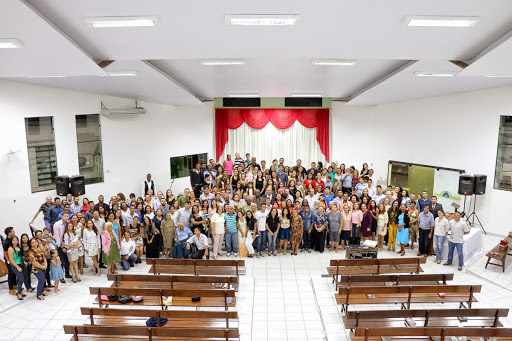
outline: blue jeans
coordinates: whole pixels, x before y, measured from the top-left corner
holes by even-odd
[[[264,248],[265,239],[266,239],[268,231],[260,231],[260,236],[258,237],[257,252],[262,252]]]
[[[37,288],[36,292],[38,297],[42,295],[43,293],[45,282],[45,270],[39,269],[38,268],[38,272],[34,274],[38,281]]]
[[[448,241],[448,258],[447,263],[452,263],[453,259],[453,257],[454,249],[457,248],[458,258],[459,262],[459,266],[463,266],[464,265],[463,258],[463,243],[454,243],[450,241]]]
[[[24,278],[23,269],[24,271],[24,265],[22,264],[18,264],[22,271],[18,271],[14,265],[12,264],[10,264],[10,266],[16,277],[17,293],[18,295],[21,294],[23,288]],[[31,288],[29,287],[25,288],[27,289]]]
[[[134,265],[135,262],[138,258],[136,254],[134,253],[132,253],[129,257],[128,261],[124,259],[124,256],[121,256],[121,260],[122,266],[125,271],[129,270],[130,265]]]
[[[226,252],[229,254],[230,253],[238,253],[238,232],[226,232],[225,235]]]
[[[277,235],[278,234],[274,235],[269,234],[268,237],[268,252],[276,252],[276,243]]]
[[[190,251],[188,250],[186,250],[186,240],[184,241],[180,241],[176,243],[175,244],[172,250],[172,257],[175,259],[183,259],[187,257],[189,255]]]
[[[447,236],[440,236],[434,235],[433,238],[433,244],[437,260],[441,260],[443,248],[446,237]]]

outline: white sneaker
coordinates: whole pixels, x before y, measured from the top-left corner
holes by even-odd
[[[238,257],[238,253],[234,253],[233,255],[234,257]]]
[[[231,257],[229,256],[232,254],[228,253],[226,255],[227,257]]]

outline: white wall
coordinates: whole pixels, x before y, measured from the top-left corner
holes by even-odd
[[[31,193],[24,117],[53,116],[58,168],[59,175],[74,175],[79,173],[78,165],[75,115],[99,113],[101,100],[109,107],[127,107],[134,106],[133,100],[124,99],[0,80],[0,119],[2,123],[0,137],[0,224],[1,234],[6,226],[14,226],[18,234],[29,231],[28,224],[46,196],[56,196],[55,190]],[[122,192],[127,196],[131,191],[141,196],[142,182],[148,172],[152,173],[157,189],[165,191],[170,186],[170,157],[189,154],[206,153],[213,157],[213,127],[214,121],[213,102],[200,106],[180,107],[144,102],[138,102],[147,110],[147,114],[135,117],[119,118],[101,117],[104,182],[99,184],[87,185],[85,197],[92,198],[96,201],[99,194],[110,195]],[[190,186],[189,178],[180,178],[175,181],[172,188],[175,194]],[[34,226],[39,227],[44,226],[41,213]],[[4,156],[9,149],[21,151],[11,156]]]
[[[493,189],[500,115],[512,115],[512,87],[494,89],[376,106],[353,106],[333,101],[332,118],[332,159],[361,168],[363,162],[368,162],[375,169],[377,177],[387,182],[387,169],[389,160],[394,160],[422,164],[462,169],[471,174],[487,174],[486,194],[477,197],[477,212],[487,232],[505,235],[512,229],[512,222],[507,213],[512,203],[512,192]]]

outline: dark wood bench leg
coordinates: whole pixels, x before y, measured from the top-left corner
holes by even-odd
[[[486,269],[489,263],[490,263],[491,257],[488,257],[488,259],[485,267]]]
[[[506,256],[505,256],[502,261],[502,269],[504,273],[505,271],[505,266]]]

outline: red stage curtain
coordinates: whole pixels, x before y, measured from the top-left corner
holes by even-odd
[[[216,109],[215,116],[216,146],[216,158],[218,162],[228,140],[228,129],[237,129],[245,122],[254,129],[262,129],[269,121],[276,127],[280,129],[287,129],[297,120],[304,126],[308,128],[317,128],[316,137],[321,151],[329,163],[329,109]]]

